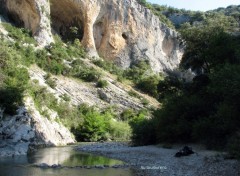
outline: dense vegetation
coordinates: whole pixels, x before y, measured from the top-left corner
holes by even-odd
[[[199,11],[194,11],[183,9],[179,9],[165,5],[153,4],[150,3],[145,0],[138,0],[139,3],[152,11],[155,15],[159,17],[160,21],[167,25],[169,27],[175,29],[173,28],[179,29],[183,23],[187,22],[191,24],[195,24],[200,23],[205,20],[212,18],[214,16],[217,18],[225,18],[231,22],[238,22],[238,27],[231,26],[231,30],[234,31],[239,31],[240,21],[240,5],[231,5],[226,8],[220,8],[213,10],[205,12]]]
[[[137,119],[133,128],[134,143],[141,145],[156,143],[175,143],[196,142],[205,144],[208,148],[217,149],[223,149],[227,150],[236,157],[240,158],[240,112],[239,108],[240,104],[240,78],[239,74],[240,70],[240,36],[232,35],[231,32],[238,27],[238,21],[231,16],[227,16],[222,13],[213,13],[211,14],[204,14],[205,18],[199,23],[186,23],[181,26],[179,31],[186,42],[186,47],[181,66],[182,69],[192,69],[197,74],[191,82],[187,82],[182,78],[171,74],[164,79],[158,82],[158,89],[159,99],[162,103],[162,108],[154,112],[154,118],[149,120],[145,119]]]
[[[33,51],[32,47],[24,48],[20,47],[20,43],[18,42],[14,43],[1,41],[0,46],[1,50],[0,51],[0,107],[5,109],[5,113],[14,114],[16,110],[23,102],[24,92],[28,87],[28,83],[29,77],[28,72],[24,65],[27,66],[33,62],[29,56]],[[22,40],[30,40],[30,38],[26,31],[22,30],[18,31],[21,36]]]

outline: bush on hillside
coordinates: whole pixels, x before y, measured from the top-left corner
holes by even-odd
[[[108,82],[105,80],[100,80],[98,81],[96,86],[100,88],[104,88],[108,86]]]
[[[110,120],[109,133],[111,140],[118,141],[123,141],[130,140],[131,134],[131,129],[130,125],[126,122],[118,121],[114,120]]]
[[[21,53],[18,53],[16,48],[12,47],[9,47],[9,44],[4,41],[0,43],[1,50],[0,51],[0,73],[1,77],[0,86],[0,106],[4,108],[5,108],[5,113],[11,114],[15,114],[16,113],[16,109],[23,103],[24,92],[28,87],[29,76],[27,70],[19,65],[23,59]]]
[[[160,77],[156,75],[154,75],[150,76],[144,77],[139,80],[136,85],[137,88],[150,95],[156,98],[158,98],[158,86],[160,79]]]
[[[146,119],[146,117],[145,115],[140,113],[141,114],[139,114],[131,119],[129,122],[130,125],[132,129],[132,136],[131,138],[133,145],[146,145],[155,144],[156,142],[155,124],[154,120]]]
[[[93,68],[87,68],[81,67],[80,69],[79,67],[79,71],[76,75],[76,77],[88,82],[95,82],[99,80],[101,76],[101,73],[97,71]]]

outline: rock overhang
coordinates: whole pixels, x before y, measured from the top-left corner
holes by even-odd
[[[134,0],[104,0],[100,1],[94,0],[50,0],[50,2],[47,0],[0,0],[0,1],[5,2],[8,13],[12,18],[16,18],[15,21],[19,21],[22,26],[31,30],[39,44],[43,46],[47,45],[54,41],[53,36],[56,33],[65,38],[69,36],[71,27],[77,27],[79,33],[78,37],[90,56],[101,56],[106,59],[113,61],[124,68],[129,67],[132,63],[144,59],[148,60],[152,68],[156,72],[162,72],[166,70],[172,70],[179,65],[183,52],[183,47],[179,38],[178,33],[168,27],[159,21],[158,17],[152,14],[150,10],[140,5]]]

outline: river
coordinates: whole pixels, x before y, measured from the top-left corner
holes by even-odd
[[[104,157],[86,153],[79,152],[74,150],[74,146],[68,146],[64,147],[57,147],[40,149],[37,151],[27,156],[16,156],[12,158],[0,158],[0,176],[133,176],[131,169],[127,168],[110,168],[112,167],[102,169],[94,168],[90,169],[77,167],[74,166],[84,166],[107,165],[111,166],[116,165],[120,165],[125,164],[121,161],[112,159]],[[38,163],[45,163],[49,165],[58,164],[62,166],[67,166],[69,167],[55,168],[43,168],[33,167],[32,165]]]

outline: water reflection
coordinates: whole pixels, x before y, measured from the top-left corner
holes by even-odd
[[[72,166],[95,165],[110,165],[123,164],[123,161],[115,160],[103,157],[90,154],[77,152],[73,150],[73,146],[69,146],[67,147],[49,148],[41,149],[34,153],[28,156],[22,156],[11,158],[0,158],[0,176],[40,176],[44,175],[59,176],[68,174],[70,176],[80,175],[89,176],[118,176],[122,175],[127,176],[133,175],[130,169],[115,169],[111,168],[103,169],[89,169],[91,170],[85,169],[74,168],[70,169],[68,168],[56,169],[43,169],[39,168],[31,167],[31,164],[38,163],[46,163],[50,165],[56,164],[60,164],[63,166]]]
[[[118,160],[114,160],[109,158],[98,156],[96,155],[79,152],[77,152],[73,150],[73,145],[72,147],[68,147],[48,148],[42,149],[28,156],[28,163],[47,163],[48,165],[59,164],[63,165],[64,166],[74,166],[93,165],[110,165],[123,164],[123,162]]]
[[[89,154],[81,153],[77,153],[79,154],[72,155],[66,160],[63,163],[63,165],[68,166],[86,165],[114,165],[123,164],[123,162],[121,161],[111,159],[103,157],[93,155]]]

